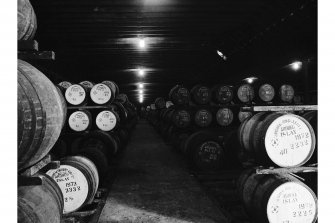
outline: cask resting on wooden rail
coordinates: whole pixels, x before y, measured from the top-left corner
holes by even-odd
[[[176,85],[171,89],[169,93],[169,97],[174,104],[179,105],[188,105],[190,100],[190,94],[187,88],[184,87],[180,85]]]
[[[20,170],[34,164],[44,157],[51,149],[59,137],[64,122],[66,118],[66,109],[61,96],[52,82],[43,74],[33,66],[21,60],[18,60],[18,142],[18,169]]]
[[[238,181],[238,189],[240,197],[244,204],[245,208],[250,216],[252,217],[255,222],[264,223],[293,222],[291,223],[314,223],[317,219],[317,199],[313,191],[306,185],[294,177],[288,174],[282,175],[264,174],[266,175],[256,175],[254,169],[244,170]]]
[[[93,200],[98,187],[99,181],[98,173],[96,167],[93,162],[86,158],[82,156],[72,156],[70,157],[66,157],[61,160],[61,166],[57,169],[50,170],[46,173],[50,176],[56,181],[62,192],[64,199],[64,207],[63,214],[70,213],[77,210],[86,204],[90,204]]]
[[[78,132],[89,130],[92,125],[92,117],[91,113],[87,110],[81,110],[73,112],[69,117],[68,122],[68,123],[71,130]]]

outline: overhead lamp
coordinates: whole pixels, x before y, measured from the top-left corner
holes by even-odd
[[[142,94],[143,94],[143,90],[139,90],[139,93]]]
[[[140,68],[138,70],[138,75],[140,76],[144,76],[145,74],[145,73],[144,69]]]
[[[139,100],[140,103],[143,103],[143,98],[142,96]]]
[[[302,62],[300,61],[296,61],[292,63],[291,62],[290,66],[292,70],[297,71],[301,69],[302,67]]]
[[[144,87],[144,84],[143,83],[139,83],[138,87],[141,89],[145,88]]]
[[[140,40],[139,38],[138,47],[141,49],[145,49],[146,48],[146,44],[145,39],[141,38]]]
[[[227,56],[224,55],[221,51],[217,50],[217,54],[222,58],[224,59],[222,60],[227,60]]]
[[[256,77],[251,77],[243,79],[248,83],[251,84],[256,80],[259,78]]]

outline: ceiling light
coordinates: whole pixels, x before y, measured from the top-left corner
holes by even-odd
[[[145,72],[144,69],[140,68],[139,70],[138,68],[138,75],[140,76],[144,76]]]
[[[302,67],[302,62],[300,61],[296,61],[292,63],[291,62],[290,66],[292,70],[297,71],[301,69]]]
[[[143,98],[140,98],[139,101],[141,103],[143,103]]]
[[[243,79],[248,83],[251,84],[256,80],[259,78],[256,77],[251,77]]]
[[[221,51],[217,50],[217,54],[222,58],[224,59],[222,60],[227,60],[227,56],[224,55]]]
[[[140,89],[143,89],[144,88],[144,84],[143,83],[139,83],[139,85],[138,85]]]
[[[144,39],[139,39],[138,45],[140,49],[145,49],[146,47],[146,43]]]
[[[143,90],[139,90],[139,93],[142,94],[143,94]]]

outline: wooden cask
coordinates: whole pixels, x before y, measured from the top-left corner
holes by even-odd
[[[104,110],[98,113],[96,117],[95,123],[96,123],[97,128],[103,131],[111,131],[118,128],[117,127],[120,125],[120,118],[117,112],[114,111],[110,109],[111,110]]]
[[[49,170],[47,173],[58,185],[62,192],[64,200],[64,206],[63,213],[65,214],[70,213],[77,210],[86,205],[92,203],[96,192],[98,188],[99,180],[98,173],[96,167],[93,162],[86,158],[82,156],[69,156],[61,159],[61,166],[57,169]]]
[[[252,112],[250,112],[240,111],[238,114],[238,118],[241,123],[245,120],[247,119],[253,115]]]
[[[228,126],[233,122],[234,116],[232,110],[228,108],[220,108],[216,113],[216,119],[217,123],[221,126]]]
[[[112,102],[115,98],[115,92],[107,85],[103,83],[99,83],[95,85],[94,85],[90,91],[90,97],[91,99],[95,104],[102,105],[108,104]]]
[[[35,177],[39,177],[43,179],[43,184],[34,186],[26,186],[18,187],[18,199],[17,203],[18,209],[18,222],[21,223],[61,223],[62,215],[64,204],[62,192],[56,182],[51,178],[47,174],[39,173],[34,175]]]
[[[220,169],[224,165],[225,153],[225,149],[218,136],[218,135],[213,132],[207,131],[198,131],[188,136],[182,144],[182,151],[193,163],[196,167],[202,170],[215,170]]]
[[[107,80],[100,83],[105,84],[112,90],[112,93],[113,91],[115,96],[117,96],[119,93],[119,88],[118,86],[115,82]]]
[[[74,112],[69,116],[68,120],[68,124],[70,129],[76,132],[81,132],[86,131],[90,129],[92,125],[92,117],[91,113],[87,110],[79,110]]]
[[[234,91],[232,86],[220,84],[221,85],[217,85],[212,88],[212,93],[211,93],[213,101],[219,104],[225,104],[229,103],[233,100],[234,96]]]
[[[83,81],[79,83],[79,84],[88,88],[89,90],[92,89],[95,84],[96,83],[94,83],[90,81]]]
[[[184,87],[180,85],[176,85],[171,89],[169,93],[169,97],[172,102],[177,105],[188,105],[190,100],[190,94],[187,88]]]
[[[189,111],[185,109],[177,109],[173,111],[171,119],[173,124],[177,127],[180,128],[184,128],[188,127],[191,123],[191,115]]]
[[[271,174],[261,175],[255,174],[255,170],[249,169],[242,173],[238,181],[238,189],[240,197],[248,214],[251,216],[254,222],[263,223],[280,223],[284,222],[297,223],[314,223],[317,219],[317,199],[313,191],[306,185],[294,177],[288,174],[282,175],[275,175]]]
[[[157,109],[161,109],[165,108],[166,104],[165,99],[161,97],[159,97],[155,99],[155,105]]]
[[[199,105],[204,105],[209,103],[211,99],[210,89],[207,86],[199,84],[193,87],[190,92],[191,96],[191,97],[194,102],[195,103]]]
[[[58,82],[57,86],[61,91],[63,95],[64,96],[67,89],[68,88],[73,85],[72,84],[72,83],[67,81],[63,81],[59,83]]]
[[[31,40],[34,38],[37,28],[37,22],[35,13],[33,8],[29,0],[18,0],[17,17],[17,23],[18,21],[17,30],[18,40]]]
[[[316,139],[313,129],[309,123],[303,118],[294,114],[274,112],[276,113],[269,113],[261,112],[242,123],[239,129],[239,135],[240,143],[246,152],[247,153],[255,158],[259,164],[273,165],[274,164],[281,167],[296,167],[305,164],[311,157],[315,149]]]
[[[65,90],[65,98],[69,105],[75,106],[79,106],[84,105],[87,103],[88,99],[88,95],[90,91],[89,88],[84,85],[80,84],[73,84]]]
[[[56,88],[50,80],[33,66],[23,61],[18,60],[18,142],[18,169],[20,170],[34,164],[44,157],[51,149],[59,137],[64,121],[66,118],[65,108],[60,95]]]
[[[291,85],[285,84],[281,86],[280,85],[279,92],[280,101],[290,103],[292,102],[295,94],[294,88]]]
[[[198,110],[197,110],[194,116],[194,121],[197,126],[202,127],[209,127],[207,126],[211,125],[213,118],[212,112],[210,110],[206,109],[200,109]]]
[[[237,93],[238,99],[243,103],[250,103],[254,100],[255,96],[254,88],[249,84],[243,84],[238,88]]]
[[[275,90],[273,86],[267,83],[265,83],[261,85],[258,90],[258,97],[259,97],[261,101],[266,102],[270,102],[274,99],[275,95]]]

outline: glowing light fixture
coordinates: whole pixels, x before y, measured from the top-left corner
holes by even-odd
[[[138,102],[143,103],[143,97],[138,100],[140,101]]]
[[[145,73],[144,69],[140,68],[138,70],[138,75],[140,76],[144,76],[145,74]]]
[[[224,55],[221,51],[217,50],[217,54],[222,58],[224,59],[222,60],[227,60],[227,56]]]
[[[291,62],[290,66],[292,70],[297,71],[301,69],[302,67],[302,62],[300,61],[296,61],[292,63]]]
[[[144,88],[144,84],[143,83],[139,83],[138,87],[140,88],[138,89],[143,89]]]
[[[259,78],[256,77],[251,77],[243,79],[248,83],[251,84],[256,80]]]
[[[143,94],[143,90],[139,90],[139,93],[142,94]]]
[[[138,47],[141,49],[145,49],[146,48],[146,44],[145,39],[141,38],[140,40],[139,38]]]

